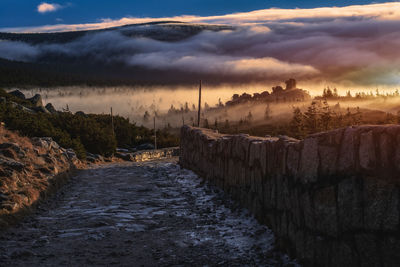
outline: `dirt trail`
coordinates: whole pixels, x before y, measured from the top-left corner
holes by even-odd
[[[160,161],[112,165],[97,167],[80,173],[52,199],[41,205],[35,213],[17,226],[0,233],[0,266],[51,266],[66,265],[71,266],[94,265],[142,266],[228,266],[289,266],[296,265],[284,255],[274,251],[273,242],[273,234],[265,227],[260,225],[243,210],[230,201],[218,190],[206,184],[190,171],[182,169],[176,164],[176,159]]]

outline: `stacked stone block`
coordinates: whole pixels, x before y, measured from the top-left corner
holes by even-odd
[[[180,165],[192,170],[224,190],[252,212],[257,219],[271,228],[276,234],[278,246],[287,251],[302,263],[308,266],[398,266],[400,262],[400,225],[399,218],[400,206],[399,202],[400,174],[400,126],[366,126],[350,127],[312,135],[301,141],[283,136],[266,138],[254,137],[246,135],[228,135],[218,134],[210,130],[184,126],[181,131]]]

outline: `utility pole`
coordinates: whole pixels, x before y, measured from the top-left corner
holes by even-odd
[[[157,143],[156,128],[156,118],[154,115],[154,149],[157,150]]]
[[[112,134],[115,135],[114,126],[113,114],[113,110],[111,106],[111,120]]]
[[[199,97],[198,112],[198,122],[197,126],[200,127],[200,122],[201,106],[201,94],[202,86],[202,82],[200,79],[199,92]]]

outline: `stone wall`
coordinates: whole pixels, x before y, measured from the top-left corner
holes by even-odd
[[[127,161],[138,162],[167,158],[176,157],[174,156],[179,156],[179,147],[170,147],[172,148],[168,148],[153,150],[148,150],[140,151],[132,153],[117,153],[116,155],[117,157]]]
[[[181,131],[180,163],[182,167],[191,169],[228,193],[251,211],[259,221],[269,226],[275,233],[278,246],[307,266],[398,266],[400,262],[399,186],[400,182],[400,126],[367,126],[353,127],[312,135],[301,141],[282,136],[269,138],[252,137],[247,135],[222,135],[209,130],[184,126]]]

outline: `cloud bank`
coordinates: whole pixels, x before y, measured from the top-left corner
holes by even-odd
[[[107,19],[102,19],[99,23],[76,24],[70,24],[48,25],[36,27],[0,28],[0,31],[7,32],[50,32],[71,31],[101,29],[111,27],[115,27],[129,24],[144,23],[158,21],[178,21],[190,23],[207,23],[236,25],[253,24],[257,24],[265,22],[283,21],[300,23],[310,21],[316,21],[333,20],[337,18],[357,19],[360,18],[373,18],[377,20],[400,20],[400,2],[388,2],[390,3],[363,5],[355,5],[343,7],[330,7],[307,9],[279,9],[275,8],[260,10],[249,12],[236,13],[218,16],[195,16],[189,15],[170,17],[155,18],[147,17],[143,18],[127,17],[115,20]]]
[[[43,14],[45,13],[54,12],[62,8],[62,6],[58,4],[54,3],[49,3],[43,2],[37,6],[37,10],[38,12]]]
[[[301,80],[320,82],[330,82],[364,86],[386,85],[391,86],[398,86],[400,81],[400,3],[389,3],[361,6],[352,6],[340,8],[298,9],[291,10],[273,9],[211,17],[179,17],[179,20],[194,23],[216,23],[236,26],[231,30],[215,31],[204,31],[187,39],[175,42],[163,42],[148,38],[135,38],[124,35],[122,31],[108,31],[95,34],[90,34],[71,42],[63,44],[44,44],[34,45],[12,42],[0,42],[0,57],[17,60],[30,61],[44,58],[49,55],[65,56],[75,58],[88,58],[100,64],[122,64],[128,66],[145,68],[155,72],[168,70],[176,71],[177,75],[181,72],[197,73],[201,76],[214,75],[249,78],[257,81],[282,80],[292,77]],[[147,21],[144,19],[125,18],[117,21],[104,21],[98,24],[53,26],[42,29],[80,29],[107,27]],[[144,31],[148,30],[157,31],[169,35],[173,30],[160,25],[135,26],[137,30]],[[150,21],[165,20],[164,17]]]

